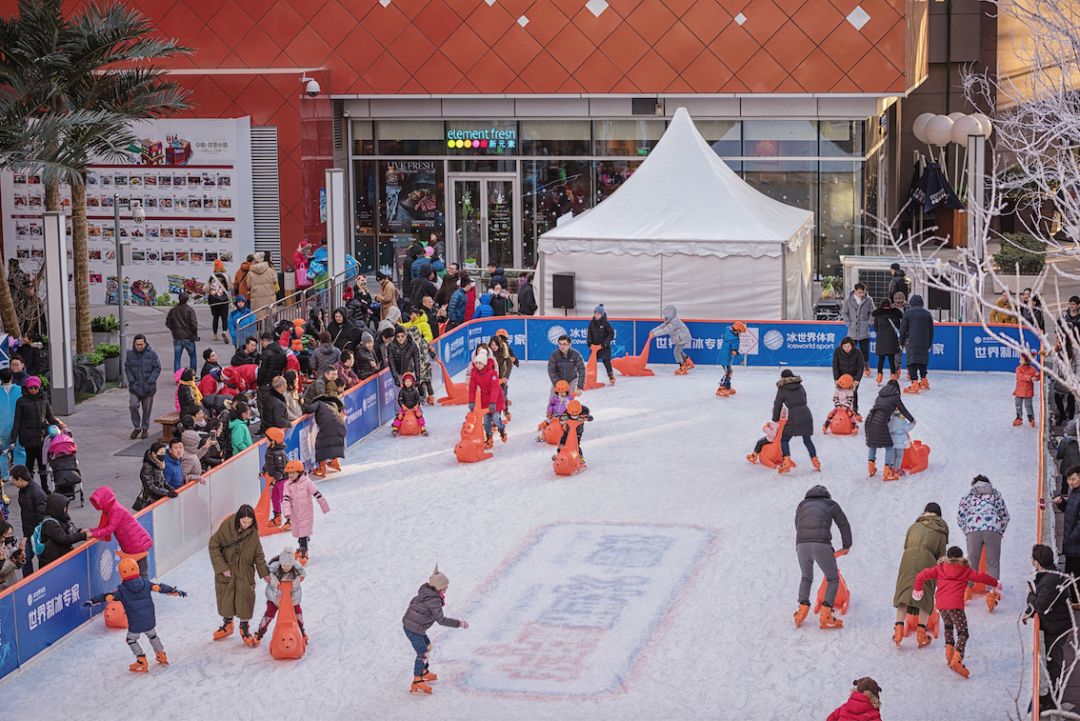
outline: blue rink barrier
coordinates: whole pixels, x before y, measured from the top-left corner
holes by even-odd
[[[102,611],[81,605],[91,596],[117,587],[115,543],[94,540],[0,594],[0,679],[7,675]],[[223,518],[234,512],[241,503],[256,504],[263,487],[261,472],[266,443],[262,440],[206,474],[207,484],[187,483],[176,499],[162,499],[135,515],[155,540],[149,555],[151,575],[164,574],[195,553],[205,552],[207,541]],[[498,329],[506,330],[514,352],[520,360],[547,361],[560,335],[567,335],[587,360],[590,352],[586,342],[589,317],[533,317],[511,316],[470,321],[435,341],[434,348],[452,376],[465,370],[476,346],[487,341]],[[847,332],[841,322],[745,321],[749,331],[742,336],[740,363],[752,366],[829,367],[835,347]],[[938,323],[935,327],[929,370],[1014,372],[1018,355],[977,325]],[[346,443],[349,448],[377,431],[395,416],[397,389],[388,371],[383,371],[345,393]],[[697,365],[720,365],[720,344],[731,321],[690,319],[686,321],[693,337],[688,352]],[[642,352],[650,330],[659,325],[659,319],[613,318],[613,357]],[[287,431],[285,440],[288,456],[312,465],[316,430],[312,416],[304,415]],[[674,363],[668,338],[652,339],[650,362]],[[441,372],[433,363],[433,385],[441,387]],[[994,326],[997,333],[1019,333],[1014,326]],[[1028,333],[1025,339],[1032,348],[1038,347],[1034,334]]]

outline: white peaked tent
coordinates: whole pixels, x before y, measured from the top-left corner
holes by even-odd
[[[576,313],[588,314],[601,302],[611,316],[659,316],[664,305],[675,305],[682,318],[812,319],[811,280],[813,213],[773,200],[750,186],[721,160],[699,133],[685,108],[679,108],[662,138],[634,174],[616,192],[595,207],[543,234],[538,243],[542,309],[551,315],[557,312],[552,303],[552,274],[575,272]]]

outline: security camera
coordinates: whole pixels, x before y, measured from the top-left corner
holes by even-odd
[[[304,92],[310,97],[317,97],[321,92],[321,87],[317,80],[305,77],[300,80],[304,83]]]
[[[132,200],[132,219],[136,224],[140,224],[144,221],[146,216],[145,211],[140,201]]]

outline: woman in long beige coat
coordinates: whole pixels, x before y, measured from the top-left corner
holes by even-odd
[[[255,311],[260,319],[265,312],[259,313],[260,310],[271,304],[276,300],[278,287],[277,274],[272,265],[266,261],[264,253],[258,252],[253,255],[255,262],[251,264],[248,276],[248,283],[250,288],[249,307]]]
[[[233,628],[233,616],[238,617],[241,637],[245,644],[253,646],[258,644],[249,630],[249,622],[253,616],[256,597],[255,584],[256,573],[265,581],[269,582],[269,573],[259,537],[254,510],[250,505],[245,504],[239,507],[238,511],[224,520],[209,541],[209,553],[215,576],[215,589],[218,611],[224,621],[221,626],[213,635],[214,640],[219,640],[231,635]]]
[[[893,640],[899,646],[904,636],[905,617],[910,613],[918,613],[917,642],[920,648],[930,643],[926,627],[929,617],[934,609],[934,581],[927,581],[922,599],[914,602],[912,595],[915,579],[919,572],[936,564],[939,558],[945,555],[948,543],[948,524],[942,519],[940,505],[932,502],[927,504],[922,514],[909,528],[906,535],[904,551],[899,568],[894,597],[896,616]]]

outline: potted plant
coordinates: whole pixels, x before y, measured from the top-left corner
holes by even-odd
[[[105,370],[104,364],[105,360],[104,355],[96,349],[93,352],[76,356],[75,361],[76,365],[92,368],[99,379],[100,387],[95,387],[92,392],[99,392],[104,388]]]
[[[91,326],[93,341],[95,345],[102,344],[110,344],[117,343],[119,339],[119,321],[116,316],[110,315],[105,316],[97,316],[91,319]]]
[[[120,376],[120,356],[121,350],[118,344],[102,344],[95,347],[95,351],[103,356],[104,360],[105,377],[107,382],[111,382],[118,381]]]
[[[833,299],[838,297],[840,288],[841,280],[838,276],[825,276],[822,280],[822,290],[821,299]]]

